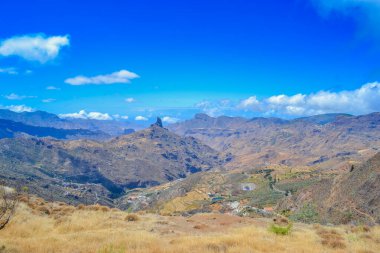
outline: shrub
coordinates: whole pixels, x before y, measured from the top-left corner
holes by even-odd
[[[13,189],[6,187],[0,185],[0,230],[4,228],[9,222],[13,216],[18,202],[18,192],[17,192]]]
[[[194,225],[193,228],[196,229],[200,230],[205,229],[208,227],[204,224],[196,224],[198,225]]]
[[[110,211],[110,208],[106,206],[101,206],[100,210],[104,212],[106,212]]]
[[[317,233],[321,238],[322,239],[321,244],[328,247],[335,249],[342,249],[346,248],[345,241],[344,243],[344,238],[335,230],[328,230],[321,228],[320,227],[317,231]]]
[[[131,222],[138,221],[139,219],[139,217],[135,214],[128,214],[125,219],[126,221]]]
[[[269,230],[271,232],[275,233],[277,235],[286,235],[290,234],[293,226],[292,223],[287,224],[289,225],[284,226],[276,224],[274,224],[274,223],[270,225]]]
[[[369,226],[361,225],[359,226],[352,226],[351,228],[351,232],[354,233],[367,233],[371,231],[371,228]]]
[[[35,208],[37,209],[36,210],[40,212],[41,213],[49,215],[51,214],[51,210],[46,206],[39,206]]]

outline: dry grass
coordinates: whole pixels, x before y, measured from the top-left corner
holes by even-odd
[[[317,230],[317,234],[321,237],[322,241],[321,240],[322,245],[335,249],[345,249],[346,247],[345,241],[342,235],[335,230],[333,229],[327,230],[329,229],[320,228]]]
[[[131,215],[121,211],[109,211],[99,207],[72,207],[64,205],[47,203],[40,201],[33,210],[25,203],[20,204],[14,218],[6,228],[0,231],[0,245],[6,246],[3,252],[24,253],[56,253],[60,252],[65,253],[148,253],[171,253],[200,252],[208,253],[223,252],[227,253],[254,252],[280,253],[287,252],[297,253],[344,252],[359,252],[364,253],[377,252],[380,245],[380,227],[373,227],[370,232],[351,232],[349,227],[339,227],[332,229],[321,226],[315,227],[302,224],[294,224],[292,234],[284,236],[278,236],[268,231],[267,227],[273,221],[260,219],[240,218],[224,215],[197,215],[190,218],[193,222],[188,222],[184,217],[165,217],[152,214],[140,214],[138,222],[130,222],[125,218]],[[324,243],[327,235],[336,239]],[[364,234],[371,235],[371,238],[360,238]],[[52,212],[49,214],[45,212],[45,207]],[[239,218],[241,222],[228,222],[237,220]],[[35,211],[42,206],[42,211]],[[221,226],[222,221],[227,225]],[[199,227],[195,228],[200,223]]]

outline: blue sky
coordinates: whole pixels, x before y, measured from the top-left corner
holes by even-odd
[[[104,1],[38,0],[32,1],[4,0],[0,3],[2,12],[0,34],[0,107],[15,110],[43,110],[71,117],[106,119],[153,120],[156,115],[164,117],[169,122],[190,118],[194,113],[203,112],[213,115],[268,116],[293,117],[332,112],[343,112],[359,114],[380,110],[380,62],[380,1],[376,0],[297,0],[281,1],[209,0],[158,1],[148,0],[131,1],[113,0]]]

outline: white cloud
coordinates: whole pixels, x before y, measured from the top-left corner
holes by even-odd
[[[130,97],[131,98],[127,98],[124,100],[128,103],[131,103],[136,101],[134,98]]]
[[[320,91],[316,93],[306,94],[298,94],[290,96],[284,94],[272,96],[268,98],[258,101],[260,106],[260,112],[261,112],[267,115],[276,115],[303,116],[328,113],[341,113],[364,114],[380,110],[380,83],[376,82],[366,84],[355,90],[335,92],[327,91]],[[256,107],[258,103],[254,103],[251,108],[259,112]]]
[[[105,120],[111,120],[113,119],[108,113],[92,112],[87,113],[85,110],[78,111],[80,112],[75,113],[59,114],[59,117],[64,118],[84,119]]]
[[[11,67],[7,68],[0,68],[0,73],[8,74],[13,75],[17,75],[18,73],[18,72],[15,68]]]
[[[136,116],[135,119],[137,121],[146,121],[149,119],[143,116]]]
[[[242,108],[253,107],[258,106],[260,103],[257,98],[256,96],[252,96],[244,100],[242,100],[238,106],[238,107]]]
[[[10,100],[22,100],[28,98],[37,98],[34,96],[30,96],[18,95],[14,93],[12,93],[8,95],[3,96],[7,99]]]
[[[11,105],[9,106],[0,106],[0,109],[5,109],[20,113],[21,112],[32,112],[36,110],[32,108],[24,105]]]
[[[282,95],[272,96],[267,99],[267,100],[270,104],[277,105],[285,105],[283,104],[289,105],[293,105],[301,103],[303,103],[305,99],[306,95],[301,94],[297,94],[292,96],[283,95],[282,93]]]
[[[90,119],[103,120],[112,120],[112,118],[109,114],[105,113],[96,112],[92,112],[88,113],[88,115],[89,120]]]
[[[69,39],[68,35],[62,36],[51,36],[49,37],[43,34],[36,35],[29,35],[17,36],[6,39],[0,42],[0,55],[5,57],[10,56],[17,56],[29,61],[37,61],[43,63],[55,59],[58,55],[62,47],[69,46]]]
[[[118,83],[130,83],[130,80],[140,77],[135,73],[131,72],[127,70],[121,70],[110,74],[94,76],[95,77],[78,76],[73,78],[69,78],[65,80],[65,83],[72,85],[90,85],[88,84],[97,85],[108,85]]]
[[[48,86],[47,85],[46,90],[60,90],[60,88],[53,86]]]
[[[174,118],[169,116],[166,116],[162,118],[162,121],[170,124],[178,122],[179,120],[178,118]]]
[[[46,99],[43,99],[42,102],[45,103],[50,103],[56,101],[56,99],[50,98]]]

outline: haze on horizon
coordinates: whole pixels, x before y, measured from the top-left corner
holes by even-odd
[[[365,114],[380,110],[380,72],[378,68],[380,31],[380,1],[339,0],[244,1],[202,1],[198,0],[161,3],[154,1],[98,1],[88,4],[76,1],[13,1],[5,0],[0,5],[3,11],[0,20],[3,25],[0,34],[0,107],[18,112],[40,110],[56,113],[62,117],[106,120],[113,119],[146,122],[153,121],[156,116],[161,116],[167,124],[186,119],[200,112],[213,116],[223,115],[248,117],[259,116],[290,118],[327,113]]]

